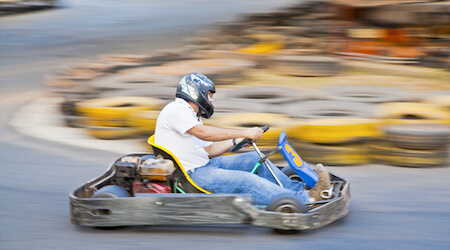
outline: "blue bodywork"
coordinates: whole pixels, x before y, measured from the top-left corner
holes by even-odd
[[[319,178],[318,176],[310,167],[296,152],[287,140],[286,132],[282,131],[279,137],[277,149],[281,152],[284,158],[285,158],[289,165],[294,171],[309,187],[313,187],[317,182]]]

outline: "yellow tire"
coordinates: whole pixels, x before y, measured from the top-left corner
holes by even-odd
[[[431,104],[425,103],[401,102],[392,102],[390,103],[385,103],[379,104],[375,106],[374,116],[377,118],[382,119],[385,123],[390,124],[406,124],[429,123],[433,123],[450,124],[450,112],[446,109],[442,107]]]
[[[141,135],[141,130],[136,128],[124,127],[118,127],[96,126],[85,126],[85,130],[89,135],[98,139],[110,140],[125,139],[134,138],[140,135]]]
[[[372,138],[380,137],[383,133],[378,130],[381,122],[375,119],[361,118],[342,118],[340,119],[305,119],[297,126],[295,132],[291,135],[295,138],[315,143],[334,144],[354,142],[363,141]]]
[[[129,117],[135,112],[145,110],[160,110],[163,104],[160,99],[145,97],[118,97],[114,98],[100,98],[92,99],[76,103],[75,108],[77,113],[88,118],[88,119],[92,125],[117,127],[128,126]]]
[[[148,134],[150,134],[155,131],[156,123],[157,119],[159,115],[160,111],[147,110],[145,111],[138,111],[132,114],[131,115],[129,119],[129,126],[132,127],[137,128],[144,132]]]

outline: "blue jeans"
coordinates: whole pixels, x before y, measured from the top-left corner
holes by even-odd
[[[213,158],[204,166],[195,169],[190,175],[191,179],[199,186],[213,193],[244,193],[253,195],[254,204],[261,205],[266,205],[270,203],[274,197],[283,193],[295,194],[301,202],[306,203],[309,199],[309,192],[304,190],[306,185],[301,182],[291,180],[275,166],[271,163],[273,171],[285,188],[280,187],[270,172],[264,164],[259,167],[255,174],[250,173],[260,157],[256,152],[250,152],[241,154],[225,156],[221,156]]]

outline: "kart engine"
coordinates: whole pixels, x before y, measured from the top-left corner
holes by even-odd
[[[130,156],[123,157],[115,163],[116,173],[113,179],[113,183],[124,188],[134,196],[139,193],[171,193],[169,176],[174,172],[175,168],[172,161],[162,158],[159,154],[157,158],[152,155],[147,155],[142,157]]]

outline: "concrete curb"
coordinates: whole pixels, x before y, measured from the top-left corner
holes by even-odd
[[[62,115],[58,109],[58,105],[62,102],[62,98],[58,97],[48,97],[42,96],[20,108],[14,116],[9,122],[10,126],[20,133],[40,139],[73,146],[91,149],[101,150],[116,153],[126,154],[142,152],[148,152],[150,148],[146,148],[141,139],[111,140],[103,140],[92,138],[81,128],[76,128],[66,127],[63,120]]]

